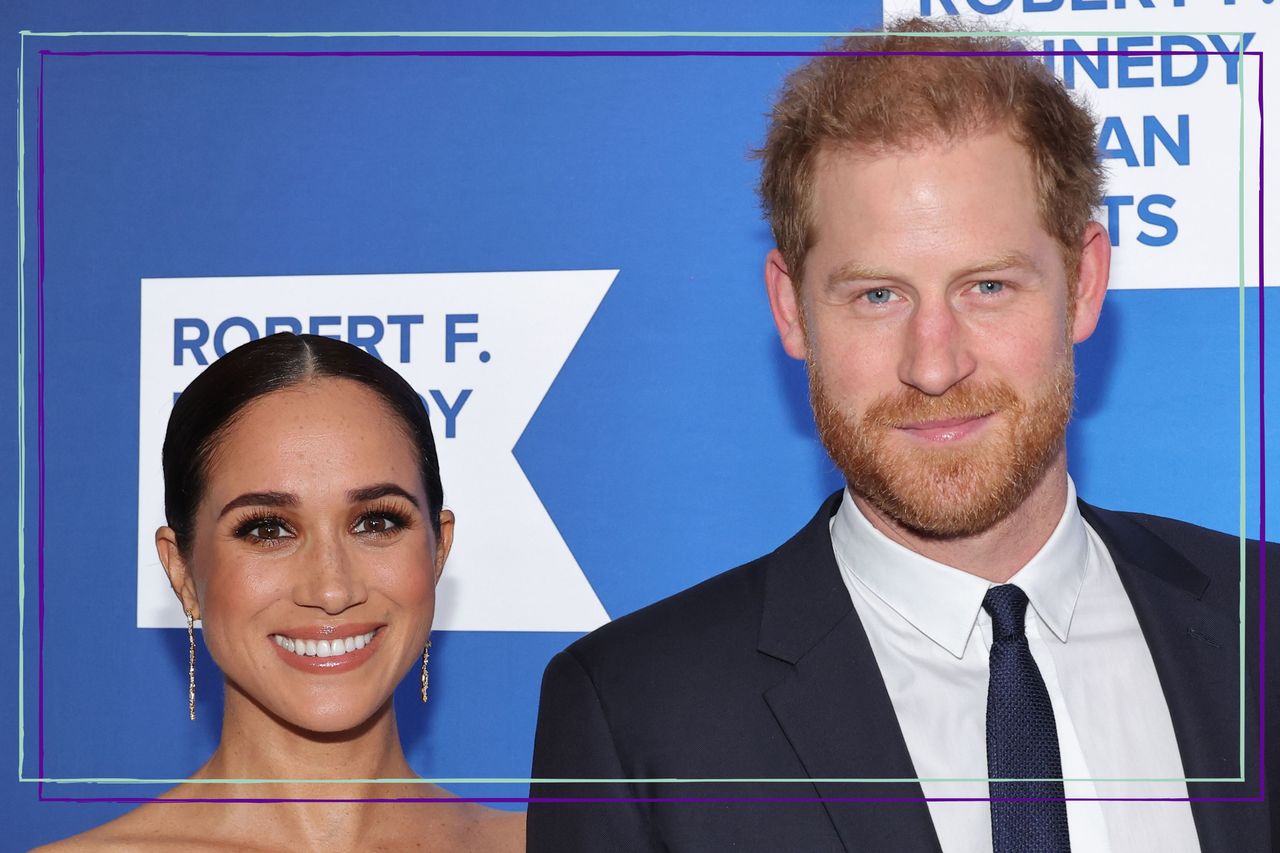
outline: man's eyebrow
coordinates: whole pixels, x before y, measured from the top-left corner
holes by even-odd
[[[298,497],[291,493],[272,491],[244,493],[228,502],[221,510],[218,517],[221,518],[231,511],[238,508],[248,506],[293,507],[298,504]]]
[[[873,281],[884,280],[897,280],[899,277],[887,271],[857,262],[849,262],[836,268],[828,277],[827,286],[834,286],[843,282],[859,280],[869,280]]]
[[[828,286],[833,286],[850,281],[900,281],[901,276],[880,268],[870,266],[857,262],[849,262],[836,268],[828,277]],[[975,274],[1017,268],[1024,268],[1038,273],[1039,267],[1032,258],[1021,252],[1015,251],[978,262],[971,266],[964,268],[952,277],[957,278]]]
[[[1008,269],[1021,268],[1030,270],[1037,273],[1040,267],[1032,258],[1020,252],[1015,251],[977,264],[967,268],[962,272],[961,276],[977,273],[990,272]]]
[[[347,497],[352,503],[365,502],[392,495],[401,497],[408,501],[416,508],[421,509],[419,502],[411,493],[394,483],[386,482],[347,491]]]

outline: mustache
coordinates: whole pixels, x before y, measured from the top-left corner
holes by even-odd
[[[897,428],[909,424],[931,421],[974,418],[991,414],[998,411],[1015,411],[1024,407],[1024,402],[1007,382],[999,380],[988,382],[962,382],[941,395],[931,396],[909,386],[879,397],[868,407],[861,419],[865,425],[881,428]]]

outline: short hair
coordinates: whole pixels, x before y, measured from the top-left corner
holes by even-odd
[[[443,495],[438,458],[428,414],[420,396],[399,373],[359,347],[322,336],[278,333],[241,345],[214,362],[188,385],[172,406],[162,450],[166,522],[173,529],[179,549],[187,555],[194,537],[194,513],[204,493],[209,464],[223,435],[249,403],[269,393],[288,389],[325,376],[356,381],[378,395],[401,422],[407,436],[414,443],[427,499],[427,513],[434,532],[439,534]]]
[[[1086,104],[1072,96],[1041,60],[1011,36],[974,35],[958,20],[907,18],[892,22],[889,34],[848,36],[831,51],[858,55],[821,55],[790,74],[775,105],[764,146],[755,153],[763,162],[759,191],[766,217],[795,286],[799,288],[806,256],[815,238],[811,210],[817,158],[824,149],[887,152],[923,144],[957,140],[988,130],[1005,128],[1029,154],[1038,195],[1037,204],[1043,227],[1062,246],[1069,281],[1074,282],[1081,234],[1102,201],[1104,173],[1096,148],[1096,122]],[[1013,53],[1022,55],[971,55],[979,53]],[[947,35],[911,36],[916,33],[943,33]]]

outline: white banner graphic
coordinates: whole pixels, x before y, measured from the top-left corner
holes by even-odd
[[[1275,62],[1267,64],[1265,81],[1259,81],[1259,58],[1240,54],[1266,50],[1280,17],[1271,0],[1207,0],[1193,4],[1180,0],[883,0],[885,21],[901,15],[959,15],[986,28],[1045,34],[1028,45],[1055,54],[1044,59],[1070,89],[1083,93],[1101,122],[1099,146],[1109,173],[1106,204],[1097,217],[1107,226],[1116,249],[1110,286],[1125,289],[1235,287],[1241,283],[1258,285],[1259,141],[1259,85],[1274,93],[1280,85]],[[1280,235],[1274,216],[1267,226],[1267,245],[1275,245]],[[1277,197],[1273,186],[1265,199],[1274,211]],[[1269,140],[1276,140],[1276,121],[1271,117]],[[1240,207],[1242,169],[1244,212]]]
[[[149,279],[141,282],[137,623],[139,627],[185,627],[185,619],[155,554],[154,533],[164,522],[161,446],[173,399],[208,363],[249,339],[285,330],[325,335],[363,346],[401,373],[425,400],[439,449],[446,506],[457,513],[456,542],[437,591],[436,630],[588,632],[609,618],[511,451],[615,278],[617,270],[488,273]]]

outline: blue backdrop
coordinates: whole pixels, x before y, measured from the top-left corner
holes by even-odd
[[[153,277],[588,269],[619,269],[618,277],[515,448],[515,455],[609,615],[618,616],[773,548],[802,524],[840,480],[813,437],[802,366],[781,354],[767,310],[760,270],[772,240],[758,213],[750,149],[762,141],[765,110],[794,57],[44,56],[39,51],[208,50],[208,39],[133,36],[31,37],[26,38],[25,483],[24,763],[18,764],[17,568],[0,581],[13,650],[0,658],[0,679],[15,699],[0,707],[0,760],[19,770],[0,783],[0,810],[15,850],[81,830],[128,808],[108,803],[37,802],[37,786],[14,777],[185,777],[217,743],[216,678],[202,651],[201,720],[185,718],[185,632],[135,628],[139,279]],[[1078,349],[1079,401],[1070,439],[1070,466],[1081,495],[1103,506],[1169,515],[1235,533],[1240,525],[1239,293],[1231,288],[1111,292],[1096,336]],[[880,4],[806,3],[754,13],[735,4],[652,4],[642,13],[575,1],[538,11],[508,2],[474,5],[466,15],[391,3],[372,11],[335,4],[133,4],[130,13],[70,2],[10,5],[3,13],[7,67],[19,66],[19,31],[830,30],[879,27]],[[540,670],[574,633],[444,632],[434,637],[431,704],[418,707],[414,682],[398,695],[400,725],[412,763],[423,776],[527,778]],[[576,38],[572,40],[390,38],[218,39],[216,49],[323,51],[602,49],[814,50],[820,38]],[[1258,290],[1245,294],[1248,535],[1259,533]],[[1,433],[11,461],[0,473],[0,497],[11,519],[18,517],[16,406]],[[45,784],[42,796],[63,799],[154,795],[155,787]],[[0,290],[5,316],[18,319],[17,210],[0,210],[14,283]],[[43,60],[44,243],[38,254],[35,113]],[[0,372],[0,398],[18,401],[17,322],[0,331],[11,369]],[[36,351],[44,349],[44,493],[37,488]],[[454,784],[458,794],[522,797],[523,784]],[[38,629],[37,519],[44,512],[43,636]],[[16,127],[8,123],[6,179],[16,179]],[[1267,318],[1275,328],[1276,293],[1267,293]],[[43,318],[34,296],[43,263]]]

